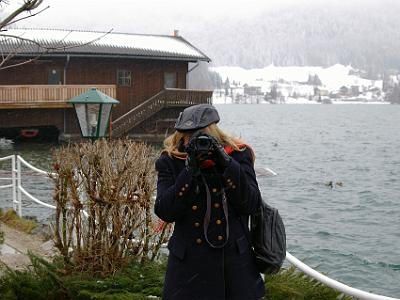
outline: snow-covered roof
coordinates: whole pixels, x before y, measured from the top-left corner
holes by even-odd
[[[66,54],[86,56],[113,56],[162,59],[192,61],[211,61],[206,55],[183,38],[179,36],[156,35],[140,34],[94,32],[86,31],[60,30],[46,29],[10,29],[0,33],[0,51],[3,53],[15,52],[19,55],[33,55],[41,53],[48,55],[64,55]]]

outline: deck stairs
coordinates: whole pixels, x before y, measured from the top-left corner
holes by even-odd
[[[158,93],[112,122],[112,137],[120,137],[128,134],[129,131],[144,121],[165,108],[172,107],[186,107],[197,104],[206,103],[211,103],[213,91],[188,90],[186,89],[179,89],[165,88]]]

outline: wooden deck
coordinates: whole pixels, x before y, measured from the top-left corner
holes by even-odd
[[[113,98],[116,98],[116,85],[0,85],[0,109],[16,109],[39,108],[71,108],[73,106],[67,103],[68,100],[85,92],[90,88],[94,87]]]

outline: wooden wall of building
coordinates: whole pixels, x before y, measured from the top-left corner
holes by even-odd
[[[70,57],[68,64],[65,58],[43,58],[33,63],[13,68],[0,71],[0,85],[41,84],[48,84],[49,78],[49,73],[53,70],[57,70],[60,74],[60,83],[73,84],[86,84],[90,85],[103,84],[117,84],[117,72],[119,69],[131,71],[131,86],[117,86],[117,99],[121,103],[115,107],[113,115],[114,119],[118,117],[157,93],[164,88],[164,72],[176,73],[177,82],[175,87],[185,89],[186,87],[186,75],[188,68],[188,62],[172,61],[150,60],[128,59],[92,58],[80,58]],[[66,71],[64,75],[64,67]]]
[[[14,109],[10,110],[6,109],[7,110],[0,110],[0,128],[24,128],[48,126],[55,126],[60,132],[71,133],[78,133],[80,132],[74,109]]]

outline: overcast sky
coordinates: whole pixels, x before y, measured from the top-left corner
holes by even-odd
[[[151,33],[168,34],[172,33],[175,28],[180,29],[183,35],[185,30],[189,31],[201,23],[203,26],[212,21],[222,22],[227,18],[234,18],[239,20],[248,19],[253,15],[263,13],[269,10],[283,9],[300,5],[312,6],[316,5],[339,5],[336,3],[341,1],[340,5],[345,5],[357,3],[365,3],[367,0],[349,0],[345,1],[321,0],[203,0],[199,1],[189,0],[147,0],[143,1],[127,0],[45,0],[42,7],[49,5],[49,9],[34,17],[19,23],[19,26],[30,27],[75,29],[106,31],[112,28],[117,32]],[[374,2],[380,0],[368,0]]]
[[[132,31],[136,32],[152,30],[163,31],[162,33],[170,33],[175,28],[193,27],[196,22],[206,22],[216,18],[221,19],[227,17],[244,18],[257,12],[261,9],[275,9],[280,1],[270,0],[204,0],[200,1],[182,0],[147,0],[143,1],[127,0],[114,0],[110,1],[100,0],[45,0],[43,6],[51,6],[48,10],[20,24],[25,26],[46,27],[58,27],[78,29],[107,30],[111,27],[116,31]],[[285,2],[294,2],[290,0],[281,0],[280,6]]]

